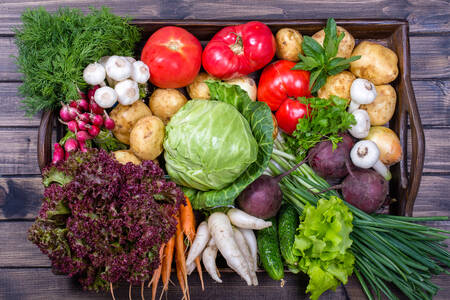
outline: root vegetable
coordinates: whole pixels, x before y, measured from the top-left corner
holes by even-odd
[[[350,129],[348,130],[350,134],[354,137],[359,139],[364,138],[368,135],[370,128],[370,119],[368,114],[365,110],[359,109],[356,110],[352,112],[352,113],[355,118],[356,122],[356,124],[355,125],[351,125]]]
[[[273,124],[274,130],[273,128],[272,136],[274,140],[277,138],[278,134],[278,124],[275,116],[272,112],[272,118]]]
[[[355,79],[351,85],[350,90],[351,101],[348,110],[350,112],[357,110],[361,104],[369,104],[373,102],[377,96],[377,92],[375,86],[369,81],[365,79],[357,78],[359,79]]]
[[[118,98],[119,103],[123,105],[130,105],[137,101],[139,98],[139,89],[138,85],[136,81],[127,79],[120,82],[116,84],[114,90],[117,92]]]
[[[360,141],[355,144],[350,153],[350,156],[354,165],[361,168],[365,169],[372,168],[380,174],[385,180],[389,180],[393,177],[390,172],[387,168],[379,159],[380,153],[378,148],[374,142],[366,140]]]
[[[113,130],[115,128],[115,124],[114,120],[110,119],[112,118],[107,117],[106,119],[105,117],[104,124],[105,128],[109,130]]]
[[[355,45],[355,40],[354,38],[347,30],[340,26],[337,26],[336,29],[337,35],[339,35],[343,33],[345,34],[342,40],[339,45],[337,55],[335,56],[345,58],[350,58]],[[323,45],[323,44],[325,37],[325,33],[323,29],[318,32],[317,32],[311,37],[315,40],[320,44]]]
[[[210,233],[208,227],[208,225],[206,221],[204,221],[198,226],[196,235],[194,240],[191,246],[187,257],[186,264],[189,265],[194,263],[195,258],[196,258],[201,255],[202,252],[208,243],[210,239]]]
[[[189,95],[192,99],[200,99],[209,100],[210,98],[210,92],[208,87],[204,81],[209,80],[216,80],[216,78],[204,72],[202,72],[198,74],[193,82],[187,86],[187,90]]]
[[[152,115],[150,108],[146,104],[141,101],[137,101],[130,105],[126,105],[118,104],[110,113],[110,117],[114,121],[116,125],[113,131],[114,136],[121,142],[126,144],[130,144],[130,133],[133,127],[141,118]]]
[[[107,86],[100,88],[96,90],[94,97],[96,103],[102,108],[109,108],[111,107],[117,102],[118,96],[117,92],[112,88]]]
[[[234,233],[229,219],[226,214],[219,212],[214,212],[208,219],[208,228],[216,244],[222,255],[226,260],[229,267],[233,269],[237,273],[246,281],[247,285],[251,285],[252,283],[249,267],[246,261],[234,239]]]
[[[378,85],[386,84],[393,81],[398,75],[398,58],[395,52],[379,44],[368,41],[363,41],[353,50],[352,56],[361,55],[360,59],[350,63],[350,71],[358,77],[370,80],[373,84]]]
[[[79,142],[87,142],[85,141],[89,140],[93,138],[85,131],[78,131],[76,134],[76,140]]]
[[[150,75],[149,68],[144,62],[140,61],[136,61],[132,63],[133,67],[132,71],[131,78],[132,79],[138,83],[142,84],[146,83],[149,79]]]
[[[303,54],[302,47],[303,37],[297,30],[290,28],[281,28],[276,34],[276,54],[279,59],[287,60],[295,62],[299,61],[299,54]]]
[[[349,155],[350,151],[353,146],[353,139],[347,134],[343,134],[343,140],[337,144],[337,148],[333,150],[331,141],[323,141],[315,145],[309,152],[309,164],[319,176],[328,179],[339,179],[345,177],[348,173],[350,156]]]
[[[114,151],[113,154],[116,160],[121,163],[124,164],[130,162],[136,165],[140,165],[141,164],[141,160],[134,155],[131,150],[116,150],[118,151]]]
[[[257,264],[258,258],[257,253],[257,242],[256,237],[253,231],[254,230],[248,229],[238,228],[239,230],[242,234],[248,246],[253,260],[254,265],[254,269],[256,272],[257,268]]]
[[[227,83],[233,85],[237,85],[242,89],[247,92],[248,95],[252,101],[256,101],[257,93],[257,86],[254,80],[251,78],[247,76],[242,76],[244,77],[241,77],[225,81]]]
[[[116,56],[112,56],[106,61],[105,66],[106,74],[112,79],[116,81],[121,81],[126,79],[130,77],[132,72],[132,64],[124,57]]]
[[[329,76],[326,81],[325,85],[322,86],[318,91],[318,97],[328,99],[332,94],[341,98],[346,99],[350,102],[351,99],[350,94],[350,90],[352,83],[356,78],[353,74],[347,71],[343,71],[335,75]]]
[[[194,262],[190,264],[187,264],[186,268],[187,270],[187,275],[191,275],[194,270],[195,270],[196,266],[195,262]]]
[[[148,116],[141,119],[135,124],[130,133],[130,148],[134,153],[137,157],[143,160],[152,160],[159,156],[163,152],[164,129],[164,125],[162,121],[158,118],[154,116]]]
[[[276,215],[281,206],[282,198],[282,194],[279,185],[280,180],[292,172],[305,162],[306,158],[288,171],[275,177],[267,175],[262,175],[244,189],[239,196],[237,202],[240,208],[246,213],[258,218],[267,219]]]
[[[106,76],[106,71],[104,67],[100,64],[95,62],[90,64],[84,69],[83,74],[83,78],[85,82],[91,85],[105,85],[104,81]]]
[[[166,124],[170,121],[171,117],[185,104],[187,103],[186,97],[179,91],[175,89],[161,89],[159,88],[154,91],[150,97],[149,102],[149,106],[153,114],[158,117]]]
[[[256,286],[258,285],[258,281],[255,270],[254,265],[255,267],[254,262],[250,251],[245,239],[242,234],[237,228],[233,228],[234,236],[235,241],[239,247],[241,253],[244,257],[245,258],[249,268],[251,280],[253,285]]]
[[[388,182],[379,174],[373,170],[369,169],[357,169],[347,176],[341,185],[341,188],[344,200],[367,213],[372,213],[378,210],[384,204],[388,190]]]
[[[68,153],[74,152],[74,151],[78,150],[78,144],[77,140],[73,138],[68,138],[70,139],[67,139],[64,145],[64,150]]]
[[[206,270],[211,277],[211,278],[217,282],[222,283],[222,280],[220,279],[216,264],[216,260],[218,249],[215,243],[213,238],[212,238],[209,243],[205,250],[203,252],[202,256],[202,260]]]
[[[262,219],[260,219],[248,214],[241,210],[235,208],[231,208],[227,213],[228,216],[232,224],[238,227],[245,229],[251,229],[258,230],[269,227],[273,224],[271,222],[267,222]]]
[[[378,126],[373,126],[370,130],[368,136],[364,139],[374,142],[377,146],[380,152],[380,161],[388,166],[392,165],[400,161],[402,157],[402,148],[398,137],[395,132],[390,129],[386,127]]]
[[[390,120],[394,114],[397,98],[395,90],[391,85],[381,85],[376,87],[377,96],[373,102],[369,104],[361,105],[360,108],[366,110],[370,118],[370,122],[372,126],[383,125],[390,121]]]
[[[55,143],[54,146],[54,150],[53,154],[52,163],[55,164],[60,161],[64,159],[64,150],[60,144],[59,143]]]

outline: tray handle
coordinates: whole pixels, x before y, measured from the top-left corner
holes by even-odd
[[[51,148],[53,125],[53,119],[54,111],[45,111],[42,115],[40,124],[38,132],[37,151],[38,164],[42,173],[43,168],[51,162],[52,158],[52,146]]]

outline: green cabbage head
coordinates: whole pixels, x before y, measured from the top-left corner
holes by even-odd
[[[167,126],[164,144],[166,168],[171,180],[181,185],[203,191],[223,189],[236,180],[257,159],[258,151],[258,145],[247,121],[239,111],[232,105],[221,101],[205,100],[192,100],[187,102],[171,119]]]

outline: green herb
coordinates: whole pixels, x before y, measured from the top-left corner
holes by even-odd
[[[57,108],[61,100],[65,102],[79,98],[78,90],[86,89],[87,85],[82,78],[83,70],[88,64],[98,60],[103,56],[114,55],[132,56],[136,44],[140,38],[140,34],[137,28],[128,24],[128,19],[111,14],[106,7],[99,10],[91,9],[91,13],[85,16],[80,10],[76,9],[61,8],[52,15],[43,8],[32,10],[26,10],[22,16],[23,25],[14,29],[19,54],[16,58],[20,72],[24,74],[23,83],[18,89],[25,98],[23,102],[26,114],[30,116],[42,110],[51,110]]]
[[[118,139],[116,139],[110,130],[108,130],[102,129],[99,134],[93,141],[95,145],[109,152],[120,150],[124,150],[128,148],[125,144],[121,143]]]
[[[297,155],[303,155],[316,144],[323,140],[331,140],[334,150],[342,139],[339,133],[344,132],[350,128],[350,126],[356,124],[356,120],[352,114],[347,112],[347,100],[332,95],[329,99],[315,98],[300,98],[298,100],[312,108],[309,116],[299,119],[296,129],[291,137],[287,137],[287,143],[293,152]]]
[[[325,30],[325,36],[323,46],[309,36],[304,36],[302,47],[305,56],[299,54],[300,62],[295,65],[293,69],[298,71],[298,69],[311,71],[310,82],[311,93],[317,92],[326,82],[328,76],[337,74],[349,68],[349,63],[353,61],[358,60],[361,56],[354,56],[347,59],[339,57],[336,57],[340,43],[344,37],[345,33],[343,32],[338,35],[337,36],[336,23],[333,18],[329,18]]]

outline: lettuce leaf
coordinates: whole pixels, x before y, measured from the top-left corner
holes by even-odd
[[[258,145],[258,149],[257,160],[249,166],[246,170],[240,177],[227,187],[220,190],[200,191],[184,188],[185,192],[189,194],[192,205],[194,209],[209,209],[221,206],[230,206],[234,204],[234,201],[245,188],[262,174],[267,167],[273,150],[273,137],[272,139],[273,125],[272,116],[270,108],[264,102],[255,102],[251,100],[246,92],[236,85],[231,85],[217,81],[206,81],[210,91],[211,99],[224,102],[232,105],[242,114],[249,124],[253,135]]]
[[[309,204],[306,205],[300,218],[300,224],[294,241],[293,250],[294,255],[299,257],[299,268],[309,276],[310,280],[306,291],[311,293],[310,298],[314,300],[319,298],[322,293],[329,289],[335,290],[341,282],[346,284],[349,276],[353,273],[354,257],[349,249],[352,244],[350,236],[353,227],[352,224],[353,217],[347,206],[343,202],[340,198],[333,196],[328,199],[323,198],[319,200],[316,207]]]

